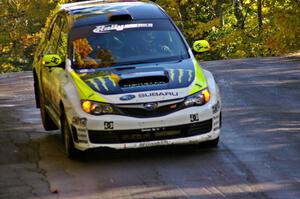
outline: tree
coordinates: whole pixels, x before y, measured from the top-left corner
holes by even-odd
[[[217,59],[260,56],[268,56],[278,55],[295,50],[300,49],[300,0],[289,1],[283,0],[179,0],[156,0],[155,2],[162,6],[173,19],[182,31],[190,44],[194,41],[200,39],[208,39],[212,47],[210,52],[202,55],[197,55],[199,59]],[[65,3],[72,0],[41,0],[37,1],[27,0],[0,0],[0,6],[2,10],[0,14],[0,72],[24,70],[25,69],[30,69],[35,49],[38,42],[45,28],[49,23],[46,17],[54,13],[53,9],[60,3]]]
[[[223,27],[224,25],[224,21],[223,10],[222,6],[223,2],[223,0],[217,0],[217,5],[216,14],[220,19],[220,26]]]
[[[46,19],[50,12],[58,3],[62,2],[66,2],[62,0],[58,1],[49,0],[51,1],[45,0],[34,1],[30,0],[4,0],[0,3],[2,10],[0,17],[0,72],[15,71],[27,69],[31,69],[31,64],[33,60],[33,54],[41,35],[41,31],[42,27],[44,27]]]
[[[257,12],[258,20],[258,24],[259,34],[261,32],[262,26],[262,5],[261,0],[257,0]]]

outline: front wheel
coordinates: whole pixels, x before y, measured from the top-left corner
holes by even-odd
[[[61,123],[62,122],[61,128],[64,144],[65,152],[68,158],[73,159],[79,158],[79,157],[82,152],[75,148],[73,139],[71,133],[66,116],[64,115],[63,115],[62,119]]]
[[[48,113],[45,106],[45,100],[43,94],[42,95],[40,89],[38,89],[38,96],[40,108],[40,112],[43,126],[46,131],[57,130],[58,128],[57,126],[52,119]]]

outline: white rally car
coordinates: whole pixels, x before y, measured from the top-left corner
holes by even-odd
[[[76,157],[80,151],[98,147],[108,147],[117,149],[136,148],[161,145],[199,143],[206,142],[213,146],[218,144],[221,122],[221,102],[219,89],[211,73],[201,68],[195,58],[193,53],[206,51],[210,48],[208,42],[204,40],[196,41],[191,49],[181,33],[169,16],[157,4],[134,1],[126,2],[119,2],[115,1],[90,1],[63,5],[53,18],[52,22],[40,44],[35,55],[33,71],[34,77],[34,83],[37,105],[40,109],[43,123],[46,130],[53,130],[61,128],[67,155],[71,158]]]

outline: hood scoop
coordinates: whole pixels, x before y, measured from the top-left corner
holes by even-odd
[[[169,79],[167,75],[166,75],[164,71],[154,71],[152,72],[143,72],[133,73],[123,74],[121,75],[121,79],[119,83],[119,86],[123,88],[143,87],[144,86],[155,86],[169,83]]]

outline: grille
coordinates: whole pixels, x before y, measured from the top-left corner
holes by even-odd
[[[182,102],[178,103],[175,103],[173,104],[160,107],[154,110],[149,110],[142,108],[132,108],[118,107],[119,112],[123,115],[133,117],[144,118],[155,117],[159,117],[167,115],[177,111],[184,108],[184,106]]]
[[[109,131],[89,131],[89,136],[90,142],[97,144],[103,144],[124,143],[141,142],[146,141],[150,141],[170,139],[180,138],[193,136],[207,133],[212,130],[212,119],[206,121],[190,124],[177,126],[161,128],[154,128],[157,130],[152,132],[150,128],[149,131],[140,129],[134,130]]]

